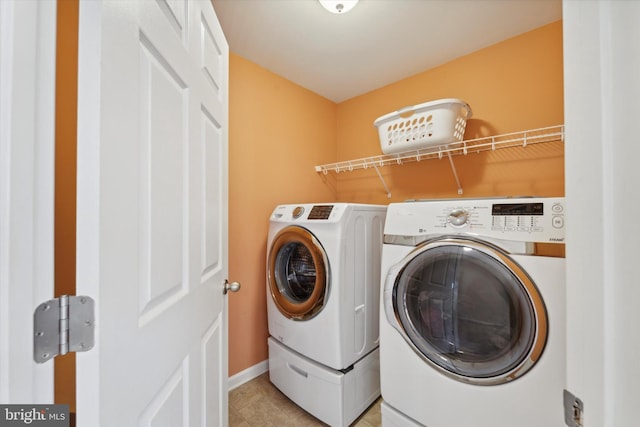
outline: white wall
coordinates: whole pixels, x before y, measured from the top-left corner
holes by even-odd
[[[640,162],[640,25],[640,2],[619,0],[563,0],[565,90],[567,234],[567,288],[568,310],[567,341],[568,361],[567,388],[585,402],[584,427],[628,427],[638,425],[637,407],[639,399],[640,361],[640,280],[634,268],[640,263],[638,240],[640,232]]]

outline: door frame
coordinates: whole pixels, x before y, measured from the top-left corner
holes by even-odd
[[[637,116],[640,90],[640,50],[639,39],[640,1],[586,1],[563,0],[564,86],[566,143],[565,162],[567,241],[567,389],[584,403],[584,425],[588,427],[615,427],[637,423],[637,379],[640,375],[637,358],[640,347],[640,337],[635,329],[640,317],[637,307],[640,291],[637,282],[637,247],[638,223],[634,215],[630,220],[627,213],[640,211],[640,201],[635,183],[640,182],[637,136],[640,132],[640,123]]]
[[[38,304],[51,298],[54,288],[54,191],[56,16],[57,4],[53,1],[29,1],[5,0],[0,3],[0,403],[53,403],[53,363],[35,364],[33,357],[33,313]]]

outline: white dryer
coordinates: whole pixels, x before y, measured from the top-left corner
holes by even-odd
[[[380,349],[383,426],[474,427],[526,427],[559,426],[564,424],[563,393],[565,378],[565,263],[562,257],[538,256],[536,242],[564,244],[565,203],[563,198],[506,198],[502,199],[420,201],[391,204],[388,209],[382,257]]]
[[[270,218],[267,254],[267,309],[269,333],[269,360],[270,380],[293,401],[319,419],[333,426],[347,426],[380,396],[379,377],[379,325],[380,265],[386,206],[344,203],[281,205],[276,207]]]

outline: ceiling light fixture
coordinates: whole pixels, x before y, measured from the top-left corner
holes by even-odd
[[[359,0],[319,0],[320,4],[328,11],[336,14],[343,14],[349,11],[355,7]]]

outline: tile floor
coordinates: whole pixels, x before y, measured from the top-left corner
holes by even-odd
[[[229,398],[229,427],[309,427],[326,425],[300,408],[270,383],[268,372],[230,391]],[[381,414],[380,409],[381,399],[379,398],[367,411],[351,425],[355,427],[381,427]]]

